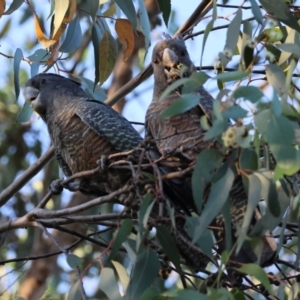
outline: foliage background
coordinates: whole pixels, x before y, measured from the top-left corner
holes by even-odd
[[[22,87],[31,74],[37,71],[36,64],[31,64],[33,59],[32,55],[39,49],[38,60],[44,60],[39,67],[40,72],[46,70],[44,56],[49,40],[38,44],[36,31],[39,27],[49,38],[52,18],[47,19],[55,5],[53,1],[39,1],[10,1],[14,4],[23,4],[11,14],[2,16],[0,20],[0,64],[2,68],[0,79],[1,92],[0,99],[0,191],[4,190],[47,150],[50,144],[44,123],[35,115],[29,120],[30,112],[20,111],[24,101],[21,96],[16,98],[18,86]],[[2,236],[2,245],[0,251],[1,261],[7,262],[0,267],[1,279],[0,283],[1,297],[12,298],[18,295],[26,299],[34,299],[55,297],[63,300],[63,295],[68,293],[69,300],[80,290],[78,276],[82,275],[86,296],[104,300],[105,296],[99,287],[100,272],[102,267],[101,255],[102,247],[92,243],[80,243],[71,252],[77,256],[61,254],[35,260],[31,258],[60,250],[42,230],[30,228],[9,231]],[[144,36],[135,37],[133,53],[125,63],[122,50],[117,58],[116,65],[112,74],[103,84],[103,91],[110,97],[135,75],[139,74],[150,62],[152,47],[161,37],[161,32],[167,32],[173,35],[195,9],[200,1],[189,1],[188,5],[180,1],[171,0],[172,10],[167,28],[154,0],[144,0],[145,9],[147,9],[152,30],[150,35],[146,36],[152,44],[145,59],[145,43]],[[49,71],[56,73],[59,67],[61,74],[71,73],[91,80],[83,82],[91,94],[94,79],[103,75],[95,66],[94,49],[91,39],[91,17],[83,16],[81,21],[82,39],[77,49],[60,57],[55,44],[52,49],[52,61],[47,61],[50,65],[60,58],[59,62]],[[50,183],[61,176],[56,162],[52,160],[41,172],[30,180],[11,200],[1,207],[1,223],[24,215],[33,209],[46,194]],[[212,76],[216,73],[214,69],[215,59],[224,48],[228,26],[236,13],[238,6],[242,5],[249,8],[243,10],[243,19],[251,18],[256,26],[251,7],[252,1],[218,1],[218,17],[213,25],[218,29],[209,34],[202,60],[202,69]],[[153,79],[151,77],[114,105],[115,110],[123,113],[129,120],[143,122],[146,109],[151,100]],[[211,12],[192,31],[200,33],[187,41],[187,46],[195,65],[200,66],[204,32],[212,17]],[[47,205],[48,209],[73,206],[89,200],[89,198],[64,191],[61,196],[55,196]],[[176,289],[183,288],[176,272],[172,272],[167,282],[159,279],[157,285],[165,295],[183,300],[186,295],[181,296]],[[101,1],[100,12],[109,15],[113,13],[110,18],[105,19],[113,36],[117,37],[114,27],[114,18],[127,17],[119,10],[113,11],[112,1]],[[76,241],[76,237],[48,229],[61,247],[67,247]],[[267,96],[272,97],[273,89],[266,83],[264,72],[254,75],[255,85],[260,87]],[[204,85],[215,97],[219,94],[220,82],[210,80]],[[265,48],[259,48],[256,63],[262,67],[268,63]],[[293,293],[297,294],[297,281],[282,285],[282,295],[293,286]],[[67,227],[75,232],[86,233],[86,226],[75,224]],[[109,244],[113,231],[103,232],[99,240]],[[238,68],[239,57],[235,56],[227,65],[228,70]],[[95,7],[99,5],[98,1],[83,1],[77,0],[78,8],[85,2]],[[98,212],[105,213],[112,209],[108,206],[102,206]],[[93,97],[103,100],[103,93],[99,90]],[[34,21],[33,7],[40,21],[39,26]],[[291,240],[289,248],[295,251],[296,240]],[[74,267],[77,257],[81,257],[80,268]],[[133,1],[136,10],[141,6],[142,1]],[[234,88],[237,81],[226,84],[226,88]],[[298,107],[297,99],[299,95],[296,88],[294,105]],[[89,230],[104,229],[104,227],[90,226]],[[298,60],[299,54],[295,49],[293,53]],[[251,110],[252,106],[248,103],[246,109]],[[143,133],[143,126],[136,127]],[[275,36],[275,41],[267,41],[271,44],[278,41]],[[129,263],[124,259],[123,263],[126,267]],[[6,9],[12,4],[7,1]],[[298,75],[293,82],[297,85]],[[15,49],[22,49],[22,54]],[[297,220],[297,213],[292,221]],[[0,1],[0,6],[6,2]],[[224,297],[225,292],[220,290]],[[292,5],[297,6],[297,1]]]

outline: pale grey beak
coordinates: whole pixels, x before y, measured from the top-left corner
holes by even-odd
[[[178,62],[178,57],[175,53],[174,51],[169,48],[165,48],[163,51],[162,60],[164,66],[167,67],[172,68],[176,68],[176,66]]]
[[[23,91],[23,95],[26,101],[29,102],[29,103],[33,101],[37,98],[39,94],[39,90],[38,90],[34,88],[29,86],[30,87],[25,87]]]
[[[169,84],[180,78],[180,73],[181,69],[178,64],[178,57],[174,51],[169,48],[165,48],[163,51],[162,56],[162,61],[164,68],[164,72],[167,77],[167,81]]]
[[[40,91],[37,89],[30,86],[26,86],[23,91],[23,95],[26,101],[30,104],[31,108],[35,111],[40,115],[42,115],[45,113],[46,107],[44,106],[40,97]]]

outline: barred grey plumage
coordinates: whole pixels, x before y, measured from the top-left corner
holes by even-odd
[[[182,76],[187,77],[196,69],[191,61],[183,39],[179,36],[175,37],[177,38],[164,40],[158,43],[153,50],[152,61],[154,72],[154,86],[153,99],[146,113],[146,128],[147,136],[154,139],[159,150],[162,155],[168,155],[171,159],[189,162],[194,162],[199,153],[206,149],[213,148],[221,149],[221,147],[216,140],[203,140],[205,131],[200,125],[200,118],[205,114],[211,122],[212,118],[213,97],[201,86],[196,92],[199,96],[199,105],[185,112],[173,117],[162,119],[160,115],[164,111],[180,98],[180,90],[176,90],[172,92],[163,100],[159,101],[160,97],[170,84]],[[246,210],[248,198],[244,188],[241,176],[237,175],[232,186],[230,193],[233,236],[233,242],[236,241],[238,228],[241,227]],[[266,232],[262,239],[264,243],[260,263],[263,266],[270,264],[273,260],[277,250],[277,243],[270,233]],[[256,262],[257,258],[252,249],[246,244],[237,256],[232,255],[231,259],[242,263]],[[195,209],[192,197],[190,177],[186,185],[186,204],[193,209]],[[222,240],[218,242],[219,254],[225,249],[225,242],[223,238]],[[212,223],[222,223],[222,219],[220,216]],[[180,75],[181,65],[185,66],[184,73]],[[252,226],[255,224],[256,217],[253,215]],[[216,239],[219,240],[218,231],[215,231]],[[260,213],[257,209],[256,216]],[[207,188],[209,193],[209,185]]]
[[[55,74],[40,74],[28,80],[25,85],[24,94],[25,99],[30,102],[32,107],[42,118],[46,122],[51,139],[55,149],[55,154],[60,166],[67,177],[79,172],[93,169],[97,167],[97,162],[103,155],[107,156],[113,153],[131,150],[139,144],[142,139],[139,134],[126,119],[105,104],[89,98],[82,89],[80,85],[76,82]],[[113,170],[107,174],[101,176],[100,172],[90,178],[78,179],[68,186],[69,189],[79,189],[86,193],[97,195],[104,195],[121,187],[128,178],[128,173],[125,177]]]
[[[143,140],[139,134],[126,119],[105,104],[88,98],[78,83],[55,74],[40,74],[26,81],[24,92],[24,97],[40,115],[47,125],[51,140],[55,148],[55,154],[61,168],[67,177],[82,171],[92,170],[98,166],[97,162],[103,155],[108,156],[113,153],[129,151],[136,147]],[[111,169],[103,174],[99,172],[89,178],[77,179],[68,186],[69,189],[78,189],[85,193],[101,196],[120,188],[131,178],[131,172],[126,170],[117,171]],[[167,226],[175,240],[180,252],[186,257],[187,249],[194,260],[187,263],[198,269],[206,266],[208,259],[204,260],[200,250],[196,246],[189,250],[186,241],[188,237],[183,228],[174,229],[170,222]],[[170,186],[165,185],[165,193],[176,202],[182,201],[178,195],[175,200],[173,190],[178,187],[172,186],[172,181]],[[149,154],[153,160],[161,156],[155,150],[150,150]]]

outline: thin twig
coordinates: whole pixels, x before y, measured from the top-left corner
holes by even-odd
[[[37,223],[38,226],[50,240],[65,254],[66,254],[69,252],[66,250],[61,246],[60,245],[53,236],[53,235],[50,234],[43,224],[42,224],[38,222]]]
[[[80,238],[69,246],[64,249],[67,251],[69,251],[83,241],[86,240],[99,246],[103,247],[107,247],[107,244],[94,239],[90,238],[91,236],[111,230],[111,228],[109,228],[88,234],[86,236],[75,231],[67,229],[63,230],[61,226],[56,226],[58,227],[52,227],[60,231],[66,232],[74,236],[76,236],[80,237]],[[5,260],[0,261],[0,265],[2,265],[13,262],[24,262],[37,260],[45,258],[47,258],[58,255],[64,253],[61,251],[54,251],[56,252],[52,252],[45,254],[41,255],[16,258]],[[124,249],[120,249],[121,251],[125,251]]]
[[[53,194],[51,193],[53,192],[48,192],[46,195],[40,202],[37,206],[37,208],[44,208],[48,202],[51,198]]]
[[[83,285],[83,283],[80,270],[79,266],[76,266],[77,273],[78,279],[80,282],[80,286],[81,298],[82,300],[86,300],[87,299],[85,291]]]
[[[128,191],[128,187],[126,185],[120,189],[108,195],[104,196],[94,199],[82,204],[69,208],[55,211],[51,211],[44,209],[37,208],[31,211],[25,215],[21,217],[14,220],[9,221],[0,225],[0,233],[5,232],[9,230],[20,228],[29,227],[38,227],[37,222],[36,224],[36,219],[40,221],[44,218],[47,219],[55,218],[64,216],[68,216],[88,209],[105,203],[113,202],[117,202],[115,198],[116,197],[121,194]]]

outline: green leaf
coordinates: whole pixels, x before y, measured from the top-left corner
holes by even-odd
[[[254,16],[256,20],[259,24],[262,24],[263,20],[263,19],[262,15],[261,10],[256,1],[257,0],[249,0],[251,4],[251,9]]]
[[[143,227],[146,228],[147,228],[147,222],[148,224],[149,217],[152,211],[152,209],[155,203],[153,200],[152,203],[151,202],[147,209],[143,219]]]
[[[202,43],[202,48],[200,62],[200,66],[202,66],[202,60],[204,52],[205,45],[210,32],[211,32],[212,28],[213,28],[214,22],[215,20],[213,19],[211,20],[210,20],[205,29]]]
[[[125,14],[135,30],[137,27],[137,17],[134,5],[132,0],[115,0],[115,1],[120,8],[124,13]]]
[[[164,299],[160,297],[161,293],[158,288],[157,286],[152,286],[148,288],[143,294],[141,298],[141,300],[162,300]]]
[[[7,20],[0,30],[0,39],[1,39],[6,36],[10,29],[11,29],[12,19],[13,18],[11,18]]]
[[[132,299],[130,300],[140,299],[142,295],[146,290],[150,286],[151,286],[154,281],[158,276],[159,269],[160,265],[156,252],[149,247],[142,252],[138,254],[130,277],[130,282],[127,290],[125,299]]]
[[[221,100],[222,96],[220,94],[222,93],[220,92],[217,99],[218,99],[217,101],[213,101],[213,112],[217,120],[221,120],[223,121],[224,119],[221,112],[222,110],[221,104]]]
[[[16,98],[16,102],[18,99],[20,91],[19,80],[19,74],[20,64],[23,57],[23,53],[21,49],[19,48],[17,48],[14,55],[14,61],[13,65],[14,71],[14,83]]]
[[[294,134],[294,130],[290,122],[286,117],[282,116],[277,116],[273,115],[269,121],[266,133],[267,140],[269,144],[271,151],[274,156],[276,160],[278,165],[283,168],[293,167],[295,165],[297,156],[296,151],[292,146],[292,143],[295,136]]]
[[[150,36],[151,28],[149,19],[147,11],[145,5],[144,0],[138,0],[140,9],[139,16],[140,21],[144,36],[145,36],[145,51],[146,51],[145,55],[146,55],[151,43],[150,42]]]
[[[123,244],[123,246],[126,250],[128,256],[131,262],[133,262],[137,259],[136,258],[137,255],[135,251],[136,245],[136,241],[130,240],[132,239],[127,238],[127,239]]]
[[[225,232],[225,245],[226,247],[222,254],[224,253],[224,257],[226,254],[224,252],[228,252],[227,255],[229,255],[228,254],[232,248],[232,220],[231,209],[231,205],[229,202],[225,202],[225,203],[221,211],[224,218]]]
[[[99,72],[99,81],[101,84],[105,82],[113,70],[114,67],[116,62],[118,50],[117,48],[117,44],[115,40],[109,31],[106,30],[101,40],[99,47],[99,53],[96,55],[99,55],[99,64],[98,69],[96,66],[96,72]]]
[[[192,180],[193,198],[199,214],[201,213],[203,204],[202,200],[203,200],[204,191],[206,186],[211,180],[213,172],[216,170],[221,163],[223,159],[223,155],[219,151],[215,149],[206,149],[197,156],[196,163],[193,173]]]
[[[271,109],[275,116],[280,116],[282,113],[282,109],[281,102],[280,102],[278,97],[277,92],[274,91],[273,96],[273,98],[271,104]]]
[[[280,57],[284,52],[281,51],[273,45],[271,44],[266,44],[266,47],[265,45],[266,50],[274,55],[276,61],[280,59]],[[279,63],[278,61],[278,65],[280,65],[283,63]],[[287,59],[283,60],[286,61],[286,60]]]
[[[187,80],[184,84],[182,91],[183,94],[189,94],[187,93],[197,92],[197,90],[198,88],[203,86],[206,81],[210,78],[206,73],[202,72],[193,72],[191,76],[188,78],[186,78]]]
[[[121,224],[120,228],[117,233],[114,241],[112,245],[110,254],[107,260],[108,261],[113,260],[116,255],[122,244],[126,239],[131,232],[134,225],[133,221],[130,219],[125,219]]]
[[[162,13],[163,17],[166,27],[168,27],[169,15],[170,17],[171,9],[171,1],[169,0],[157,0],[157,2],[159,6],[160,10]]]
[[[263,92],[258,88],[253,86],[240,86],[233,92],[232,97],[237,100],[237,99],[241,98],[247,100],[248,100],[253,103],[255,103],[261,100],[264,96]]]
[[[283,71],[278,65],[272,64],[270,64],[266,66],[266,74],[268,82],[276,89],[279,94],[281,98],[285,99],[287,95],[287,93],[285,83],[285,76]]]
[[[94,22],[99,8],[99,0],[90,0],[88,1],[82,1],[76,5],[78,5],[78,7],[76,8],[80,9],[81,13],[84,12],[88,13],[92,18],[93,23]],[[101,20],[102,21],[103,21],[102,17]]]
[[[193,240],[193,243],[200,238],[204,232],[207,227],[216,216],[218,215],[228,198],[229,192],[232,186],[234,178],[234,173],[229,167],[226,171],[225,175],[212,185],[210,193],[206,204],[200,217],[199,216],[199,221],[195,229]]]
[[[176,245],[168,229],[164,226],[159,226],[155,229],[157,230],[156,236],[164,250],[169,259],[170,259],[178,271],[181,271],[180,258],[180,254]]]
[[[203,129],[206,131],[210,129],[210,120],[206,117],[208,116],[204,115],[202,117],[201,115],[200,121],[200,125],[202,128]]]
[[[78,300],[82,299],[81,294],[81,287],[80,289],[81,284],[81,280],[78,280],[71,288],[67,295],[66,300]]]
[[[273,294],[272,288],[268,278],[265,272],[259,265],[250,263],[242,266],[238,269],[237,269],[238,271],[254,277],[263,284],[270,294]]]
[[[248,113],[248,111],[242,108],[238,105],[234,105],[232,106],[231,106],[226,110],[222,113],[223,117],[225,118],[237,120],[237,119],[246,117]]]
[[[59,49],[60,52],[69,53],[75,51],[80,45],[82,41],[82,31],[80,25],[80,20],[78,16],[76,15],[75,17],[70,23],[67,30],[65,38],[62,44]]]
[[[299,45],[294,44],[290,43],[284,43],[286,44],[282,44],[276,45],[276,47],[283,51],[295,54],[295,55],[300,56],[300,49]]]
[[[19,113],[17,117],[17,122],[20,123],[21,123],[29,121],[33,112],[33,111],[30,105],[26,100],[24,104],[24,105]]]
[[[227,120],[215,120],[212,127],[206,132],[203,139],[204,141],[209,140],[218,136],[222,134],[227,129],[229,125]]]
[[[70,267],[70,268],[74,269],[79,265],[83,263],[83,259],[73,254],[68,254],[67,256],[67,260],[66,260],[67,262]]]
[[[161,95],[159,99],[159,101],[161,101],[168,95],[176,89],[184,84],[189,81],[189,78],[181,78],[177,80],[167,87],[166,89]]]
[[[194,290],[183,290],[179,292],[178,292],[177,296],[175,296],[174,300],[188,300],[186,299],[193,300],[209,300],[209,298],[205,295]]]
[[[240,27],[242,19],[242,12],[240,8],[239,8],[236,13],[235,17],[233,19],[230,23],[228,28],[226,38],[225,49],[229,49],[233,54],[236,47],[238,40],[240,31]]]
[[[98,86],[94,89],[94,82],[84,77],[80,76],[77,77],[82,81],[83,87],[86,93],[93,99],[103,102],[107,97],[107,96],[102,88]]]
[[[274,15],[274,17],[290,27],[300,32],[300,28],[296,18],[291,12],[289,8],[283,0],[269,1],[271,0],[259,0],[259,1],[264,8],[265,8],[267,12]]]
[[[296,158],[289,162],[289,161],[284,162],[280,162],[280,166],[278,163],[276,166],[274,173],[274,180],[279,180],[277,179],[283,178],[284,175],[291,176],[293,175],[300,170],[300,156],[299,151],[294,150],[296,151],[294,152],[291,151],[292,155],[294,153]]]
[[[199,240],[194,241],[202,251],[203,253],[212,258],[212,250],[214,243],[214,242],[211,231],[212,230],[206,229]],[[195,235],[194,230],[196,226],[198,221],[198,217],[187,217],[187,219],[185,225],[185,230],[191,238]]]
[[[235,300],[245,300],[247,299],[243,291],[242,291],[237,288],[235,288],[231,290],[231,294],[233,295],[234,299]]]
[[[99,289],[103,291],[110,300],[117,300],[121,299],[121,294],[120,296],[119,288],[114,272],[112,268],[103,268],[101,269],[100,278]]]
[[[29,60],[34,61],[42,62],[46,62],[51,56],[48,51],[47,51],[44,49],[39,49],[35,51],[34,54],[31,55],[27,57]]]
[[[246,45],[244,48],[243,55],[244,60],[245,64],[245,69],[246,69],[252,64],[254,57],[254,50],[253,48]]]
[[[265,135],[268,127],[269,119],[270,119],[272,114],[271,114],[270,110],[263,110],[259,112],[254,116],[255,127],[256,126],[259,132],[263,135]]]
[[[214,77],[213,79],[219,80],[223,82],[228,82],[233,81],[240,80],[248,76],[249,74],[249,72],[239,71],[233,71],[231,72],[221,73]]]
[[[199,96],[195,94],[184,94],[182,95],[181,95],[180,99],[175,102],[169,107],[161,113],[160,117],[163,118],[171,117],[185,112],[191,109],[197,105],[199,104]],[[199,121],[200,123],[200,118]]]
[[[35,61],[31,63],[31,67],[30,72],[31,77],[33,77],[39,73],[39,69],[40,63]]]
[[[253,149],[245,148],[247,149],[242,149],[241,152],[239,159],[239,164],[241,169],[246,170],[257,170],[258,168],[258,158],[255,150]]]
[[[143,196],[143,201],[141,202],[141,206],[139,211],[138,214],[139,224],[141,230],[144,226],[144,224],[143,223],[149,207],[151,203],[152,197],[150,194],[146,193],[144,197]]]
[[[281,211],[278,199],[278,194],[276,188],[275,182],[273,180],[273,174],[271,171],[265,170],[259,170],[261,171],[254,174],[261,180],[262,184],[261,198],[262,198],[266,201],[267,205],[267,207],[274,217],[279,217]]]
[[[261,194],[262,184],[259,178],[253,174],[252,174],[248,176],[249,184],[249,191],[248,196],[247,207],[246,212],[243,218],[241,227],[241,231],[238,238],[236,250],[237,254],[241,249],[246,237],[251,221],[253,217],[254,210],[255,210],[261,198]]]
[[[270,212],[269,207],[273,204],[269,205],[269,202],[267,208],[265,215],[262,218],[258,220],[251,232],[252,233],[250,234],[255,236],[260,235],[262,231],[265,231],[265,229],[272,231],[283,220],[283,217],[286,211],[290,204],[290,199],[291,195],[285,191],[286,183],[282,178],[280,181],[280,188],[276,191],[275,192],[277,195],[278,200],[277,201],[280,207],[280,214],[277,218]],[[269,201],[272,198],[270,197]]]
[[[99,25],[98,27],[96,22],[92,28],[92,40],[94,51],[95,68],[95,72],[94,89],[95,87],[99,81],[99,76],[100,78],[99,72],[99,68],[100,62],[99,64],[100,59],[99,54],[99,48],[100,42],[103,36],[103,35],[99,27]]]
[[[287,34],[287,36],[285,40],[285,44],[294,44],[298,45],[299,43],[299,33],[295,30],[289,27],[286,28]],[[283,66],[292,55],[292,53],[284,51],[281,51],[276,48],[280,53],[277,64],[280,66]]]
[[[127,272],[123,265],[122,266],[119,262],[115,261],[112,260],[111,262],[116,270],[121,283],[124,291],[126,291],[127,288],[129,283],[129,275],[128,277]]]
[[[10,3],[10,7],[2,14],[4,15],[8,15],[12,13],[18,9],[24,2],[23,0],[13,0],[11,4]]]

